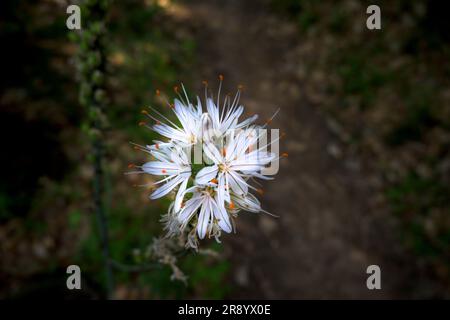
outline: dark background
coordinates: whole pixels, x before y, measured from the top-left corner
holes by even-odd
[[[449,7],[444,1],[376,1],[381,8],[382,30],[372,31],[365,27],[369,2],[353,0],[335,1],[284,0],[278,1],[208,1],[134,0],[111,2],[107,17],[107,115],[110,126],[105,134],[106,156],[105,199],[109,220],[112,257],[120,262],[139,263],[136,257],[162,232],[159,217],[166,210],[169,200],[149,201],[148,190],[132,187],[150,177],[123,175],[129,163],[143,162],[146,158],[133,150],[128,141],[145,144],[157,136],[137,125],[142,107],[149,104],[166,111],[154,93],[158,87],[168,99],[174,98],[172,87],[182,81],[193,96],[202,92],[201,80],[208,80],[214,90],[218,74],[224,74],[226,91],[234,92],[238,84],[244,84],[243,102],[248,114],[259,113],[263,122],[280,106],[281,112],[271,125],[287,133],[280,150],[289,154],[275,180],[263,183],[262,205],[281,218],[243,213],[238,220],[237,233],[224,237],[221,245],[205,242],[201,246],[219,252],[219,257],[190,253],[177,262],[189,279],[187,284],[170,280],[171,270],[166,266],[143,272],[115,272],[115,297],[121,299],[188,298],[368,298],[448,298],[450,293],[450,231],[449,200],[450,172]],[[92,208],[92,154],[86,132],[87,110],[80,106],[76,56],[79,42],[65,26],[67,1],[2,1],[0,7],[1,56],[0,135],[2,149],[0,189],[0,298],[105,298],[101,253]],[[75,293],[65,290],[65,267],[77,263],[82,269],[83,291]],[[382,269],[382,291],[366,290],[366,268],[375,263]]]

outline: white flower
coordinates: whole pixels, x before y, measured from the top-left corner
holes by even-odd
[[[222,111],[219,110],[219,100],[217,100],[217,104],[215,104],[212,98],[206,98],[206,105],[209,117],[210,117],[212,125],[211,128],[215,131],[216,137],[220,137],[228,132],[228,131],[233,130],[244,128],[248,126],[254,122],[258,117],[258,115],[254,115],[240,123],[238,121],[244,110],[243,106],[239,104],[240,91],[239,90],[233,101],[227,96],[226,97],[223,104]]]
[[[258,137],[257,130],[252,129],[242,130],[235,136],[234,130],[228,133],[227,137],[229,137],[228,142],[220,152],[215,145],[211,143],[206,143],[203,145],[205,154],[213,161],[213,165],[204,168],[198,172],[195,178],[196,184],[201,185],[205,184],[214,179],[217,179],[219,200],[222,204],[225,200],[230,203],[230,193],[232,192],[237,195],[245,196],[248,192],[249,187],[255,189],[251,185],[247,183],[246,179],[253,176],[258,177],[264,177],[260,172],[264,167],[276,158],[275,154],[264,151],[263,147],[255,150],[251,150],[252,146],[256,144]]]
[[[185,146],[188,146],[197,143],[201,133],[201,105],[198,105],[196,110],[191,103],[187,106],[183,104],[180,100],[176,99],[173,108],[174,112],[181,124],[181,127],[168,120],[169,124],[159,122],[153,126],[153,130],[175,142],[177,142]]]
[[[177,216],[177,218],[181,226],[181,230],[184,230],[188,224],[196,216],[195,226],[199,237],[202,240],[206,234],[215,236],[215,230],[222,231],[229,233],[232,231],[232,227],[229,215],[224,206],[218,203],[216,188],[209,186],[203,188],[195,186],[186,191],[192,193],[192,198],[188,200]]]
[[[160,185],[150,196],[151,199],[157,199],[166,195],[180,184],[174,204],[176,209],[181,208],[181,204],[191,173],[191,167],[187,156],[183,148],[176,146],[172,148],[162,148],[157,145],[148,147],[149,151],[158,161],[151,161],[146,163],[142,166],[142,170],[146,173],[166,177],[155,183],[156,186]]]
[[[159,112],[151,108],[152,114],[147,111],[142,111],[157,124],[147,126],[164,137],[166,141],[154,141],[153,145],[142,146],[136,145],[136,148],[146,152],[155,159],[140,166],[141,172],[163,177],[154,184],[156,188],[149,197],[157,200],[173,191],[177,192],[168,212],[162,219],[168,236],[175,236],[188,233],[186,246],[197,248],[198,240],[207,237],[214,237],[218,242],[222,232],[230,233],[234,228],[234,219],[240,210],[269,213],[262,209],[260,202],[249,190],[261,191],[250,184],[251,179],[258,178],[269,180],[273,178],[264,175],[262,171],[270,162],[276,159],[276,155],[265,150],[268,145],[256,147],[260,135],[257,129],[262,129],[266,126],[256,126],[252,124],[257,118],[257,114],[239,123],[239,119],[245,109],[239,103],[240,91],[232,98],[227,94],[220,109],[220,86],[216,102],[210,97],[205,96],[206,113],[198,96],[195,106],[190,101],[183,86],[184,98],[180,94],[171,106],[178,121],[173,121]],[[202,150],[205,156],[199,164],[191,162],[191,150]]]
[[[182,87],[185,97],[179,96],[181,100],[175,99],[173,105],[169,104],[176,116],[180,124],[175,123],[157,111],[152,108],[156,115],[152,115],[147,111],[145,110],[141,111],[156,122],[153,126],[149,127],[156,132],[169,139],[170,142],[184,146],[190,146],[197,143],[201,139],[202,131],[202,106],[199,98],[197,98],[197,105],[195,106],[190,102],[184,87],[182,84]],[[178,89],[176,86],[176,91],[178,94]],[[157,118],[158,115],[161,118]]]

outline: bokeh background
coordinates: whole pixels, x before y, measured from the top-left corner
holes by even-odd
[[[168,113],[154,91],[160,89],[163,97],[174,98],[172,87],[182,81],[193,95],[201,92],[203,79],[215,90],[219,73],[224,75],[226,89],[233,93],[239,84],[244,85],[243,103],[248,114],[259,113],[263,122],[279,107],[281,112],[271,125],[287,133],[280,150],[288,153],[275,180],[263,184],[262,202],[267,210],[281,216],[277,219],[265,215],[244,213],[238,218],[237,234],[225,236],[221,245],[206,241],[201,248],[216,251],[218,256],[190,253],[178,258],[177,265],[188,277],[187,283],[170,280],[171,269],[165,265],[138,272],[114,271],[115,286],[113,296],[118,299],[197,298],[261,298],[284,299],[319,298],[450,298],[450,124],[449,5],[442,1],[313,1],[309,0],[245,1],[130,0],[110,2],[106,22],[106,115],[109,125],[103,136],[105,147],[105,207],[109,219],[111,255],[116,261],[139,266],[141,253],[162,233],[159,219],[170,201],[149,201],[147,189],[132,187],[151,178],[124,175],[128,164],[145,161],[145,157],[131,148],[130,141],[147,144],[156,136],[139,125],[142,107],[150,104]],[[0,127],[2,144],[0,191],[0,298],[77,298],[96,299],[105,298],[105,276],[92,200],[92,151],[86,131],[88,112],[79,102],[80,85],[77,32],[66,29],[66,8],[71,2],[59,0],[27,1],[3,0],[0,5],[1,63]],[[75,292],[66,290],[66,266],[77,263],[82,269],[83,290]],[[382,16],[382,30],[371,31],[366,28],[367,5],[379,4]],[[366,289],[366,266],[378,264],[382,272],[382,290]]]

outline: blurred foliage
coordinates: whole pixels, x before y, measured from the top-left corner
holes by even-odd
[[[57,1],[30,3],[18,1],[1,1],[1,39],[9,44],[4,48],[1,109],[2,143],[15,156],[1,159],[5,168],[17,168],[4,173],[0,187],[0,297],[29,298],[39,296],[74,298],[98,298],[102,296],[101,276],[103,272],[99,242],[91,205],[91,186],[92,172],[88,142],[80,128],[86,128],[85,120],[89,115],[87,110],[79,106],[75,69],[96,64],[95,57],[86,59],[79,65],[75,59],[77,32],[68,31],[65,25],[65,5]],[[146,248],[161,232],[160,215],[167,210],[168,201],[148,201],[148,190],[132,187],[144,183],[141,176],[124,176],[128,163],[145,161],[144,157],[132,148],[130,141],[146,144],[157,136],[137,124],[144,119],[139,110],[150,104],[161,110],[161,103],[155,99],[156,87],[164,92],[182,80],[186,83],[190,82],[189,73],[194,58],[195,42],[185,33],[181,34],[157,1],[130,0],[126,2],[116,1],[112,3],[108,18],[107,64],[104,74],[92,74],[92,84],[104,83],[106,91],[93,97],[108,100],[108,106],[104,111],[108,118],[108,126],[104,136],[106,148],[106,189],[105,200],[109,217],[112,256],[116,261],[135,265],[133,250]],[[181,259],[179,267],[189,276],[187,285],[170,280],[171,268],[163,267],[140,273],[115,272],[117,285],[116,293],[119,298],[171,298],[180,297],[222,298],[228,291],[223,282],[229,265],[224,261],[190,252],[188,257]],[[65,268],[70,264],[79,264],[82,270],[85,290],[82,296],[65,290]],[[16,140],[9,139],[12,131]],[[220,251],[216,245],[213,250]]]
[[[447,16],[450,6],[448,2],[438,1],[359,1],[353,0],[320,2],[307,0],[281,0],[272,2],[273,9],[296,20],[302,35],[302,49],[298,58],[304,65],[299,74],[305,85],[303,89],[311,101],[330,114],[341,125],[334,130],[343,140],[353,144],[380,173],[383,178],[381,190],[403,226],[405,241],[412,250],[425,259],[426,263],[444,283],[450,284],[450,112],[450,93],[449,89],[450,69],[447,62],[450,51],[449,33],[450,21]],[[378,31],[366,30],[366,7],[371,4],[380,5],[382,29]]]

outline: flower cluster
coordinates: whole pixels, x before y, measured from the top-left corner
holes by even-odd
[[[164,141],[154,141],[154,145],[138,146],[138,148],[150,154],[154,159],[138,167],[139,171],[160,177],[160,180],[154,183],[154,189],[150,196],[151,199],[157,199],[174,192],[174,199],[163,219],[168,236],[187,234],[186,246],[198,248],[198,239],[213,237],[218,241],[222,232],[231,233],[235,227],[234,220],[240,210],[252,212],[268,212],[261,208],[260,202],[250,191],[262,192],[249,183],[254,178],[273,179],[262,172],[265,167],[278,158],[276,154],[265,150],[270,143],[256,147],[262,130],[267,126],[267,122],[263,125],[254,124],[257,114],[241,122],[239,120],[245,109],[239,102],[241,92],[240,88],[234,97],[227,95],[220,104],[220,88],[215,102],[212,96],[207,96],[207,85],[205,84],[205,111],[199,96],[194,103],[190,101],[183,85],[181,94],[176,86],[175,90],[180,98],[175,100],[173,104],[169,104],[178,120],[174,122],[153,108],[141,111],[152,120],[153,124],[141,123],[164,137]],[[196,150],[201,156],[196,156]]]

